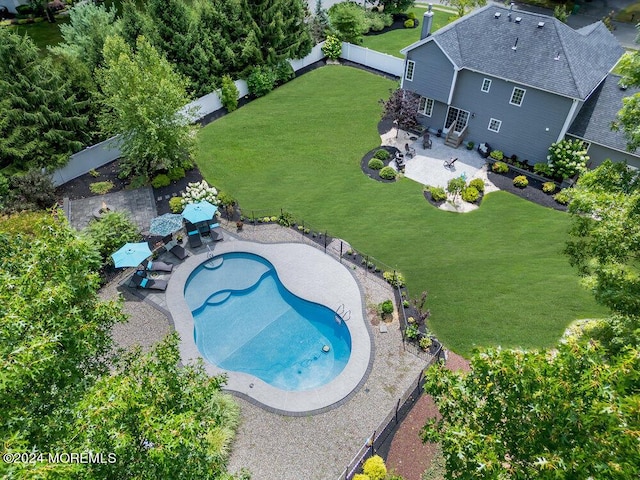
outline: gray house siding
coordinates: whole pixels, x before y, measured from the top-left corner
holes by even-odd
[[[515,154],[522,160],[527,159],[530,164],[545,162],[549,146],[556,141],[569,114],[572,103],[571,99],[468,70],[461,70],[458,74],[452,105],[470,112],[467,139],[476,143],[485,142],[489,143],[493,149],[498,149],[510,156]],[[509,104],[514,87],[522,88],[526,91],[521,106]],[[488,130],[489,123],[492,118],[502,122],[498,133]],[[481,91],[482,83],[485,78],[492,80],[488,94]]]
[[[595,143],[591,143],[586,153],[590,156],[589,165],[590,168],[594,168],[598,166],[607,159],[609,159],[615,162],[619,162],[626,161],[628,165],[630,165],[636,168],[640,169],[640,157],[631,154],[627,152],[623,152]],[[567,138],[576,138],[570,135],[567,135]]]
[[[431,117],[426,116],[421,114],[418,115],[418,121],[424,126],[429,128],[431,133],[436,133],[438,129],[441,129],[445,121],[448,107],[446,104],[438,101],[434,101],[433,110]]]
[[[417,93],[425,97],[431,98],[440,102],[447,103],[454,74],[454,69],[453,65],[437,45],[433,42],[429,42],[418,48],[411,51],[407,56],[407,61],[415,61],[415,68],[412,82],[406,79],[406,61],[405,64],[405,75],[403,78],[403,88]]]

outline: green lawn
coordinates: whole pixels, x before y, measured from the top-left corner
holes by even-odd
[[[427,8],[412,8],[408,10],[414,12],[421,23],[417,28],[399,29],[389,31],[379,35],[371,35],[365,36],[362,46],[374,50],[392,55],[396,57],[404,58],[400,51],[403,48],[419,40],[422,26],[422,17]],[[454,18],[456,14],[438,10],[434,10],[432,33],[450,23]]]
[[[34,42],[43,55],[48,53],[47,48],[48,45],[54,46],[63,41],[62,38],[59,27],[60,24],[68,23],[70,17],[57,17],[56,23],[50,23],[46,21],[37,23],[20,25],[15,25],[5,28],[10,28],[21,35],[27,34]]]
[[[276,215],[282,207],[297,218],[350,242],[356,248],[405,273],[411,295],[418,296],[423,289],[429,291],[430,325],[446,346],[466,356],[475,345],[538,347],[553,345],[571,320],[602,315],[604,311],[579,284],[577,275],[561,252],[569,223],[567,214],[541,207],[504,192],[489,194],[478,211],[466,214],[447,213],[432,207],[423,197],[422,186],[406,178],[392,184],[383,184],[364,177],[358,165],[362,156],[381,142],[375,127],[381,115],[378,100],[386,96],[395,83],[358,69],[342,66],[328,66],[309,73],[205,127],[199,135],[198,164],[207,181],[237,198],[245,213],[255,210]]]

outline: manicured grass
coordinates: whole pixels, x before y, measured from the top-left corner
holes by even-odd
[[[400,50],[419,40],[422,26],[423,15],[427,8],[412,8],[408,10],[415,13],[420,23],[419,27],[392,30],[379,35],[371,35],[365,36],[362,46],[367,48],[398,57],[404,58]],[[432,33],[454,20],[456,14],[438,10],[434,10]]]
[[[640,2],[637,2],[630,5],[618,12],[615,16],[615,20],[623,22],[636,23],[640,20]]]
[[[383,184],[365,177],[358,166],[362,155],[381,143],[375,127],[380,117],[379,99],[387,96],[395,82],[345,66],[328,66],[309,73],[205,127],[199,135],[198,164],[207,181],[237,198],[245,213],[276,214],[283,208],[313,227],[349,241],[353,247],[405,273],[411,295],[418,296],[424,289],[429,292],[428,306],[432,313],[430,325],[447,347],[467,356],[475,345],[538,347],[553,345],[571,320],[602,315],[604,311],[579,284],[577,275],[561,252],[570,220],[566,214],[541,207],[504,192],[490,193],[479,210],[466,214],[447,213],[431,207],[423,197],[421,185],[404,178],[393,184]]]
[[[59,27],[60,24],[68,23],[70,17],[57,17],[56,23],[50,23],[46,21],[38,23],[19,25],[15,25],[8,27],[12,29],[17,33],[21,35],[27,34],[32,39],[43,55],[48,54],[47,46],[49,45],[54,46],[63,41],[62,38]]]

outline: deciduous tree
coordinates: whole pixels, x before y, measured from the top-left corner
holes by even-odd
[[[399,13],[406,12],[410,8],[414,6],[416,0],[378,0],[378,4],[384,6],[384,13]]]
[[[420,101],[420,97],[416,94],[410,91],[402,89],[397,89],[391,92],[389,100],[380,100],[380,103],[383,107],[383,111],[382,116],[391,119],[398,128],[406,130],[415,128],[418,124],[417,116]]]
[[[123,175],[131,174],[152,177],[156,171],[188,164],[195,144],[194,127],[189,124],[188,113],[182,109],[188,102],[185,79],[175,72],[167,60],[143,37],[138,38],[137,49],[134,53],[121,37],[107,37],[104,50],[105,66],[99,73],[99,81],[103,90],[103,102],[107,110],[100,119],[103,129],[112,134],[123,134],[122,150],[125,157],[120,165]]]
[[[474,354],[469,374],[433,368],[428,371],[425,391],[435,397],[442,419],[428,421],[423,431],[424,440],[441,442],[446,459],[448,478],[596,478],[601,479],[634,478],[640,475],[637,436],[640,426],[638,414],[638,393],[640,389],[640,351],[629,349],[612,358],[596,341],[570,339],[549,351],[521,351],[493,349]]]
[[[457,12],[458,17],[464,16],[467,11],[472,9],[486,5],[486,0],[443,0],[443,4],[451,6],[455,8]]]

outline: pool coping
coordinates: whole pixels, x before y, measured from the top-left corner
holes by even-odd
[[[179,346],[182,363],[187,365],[202,358],[207,373],[211,375],[226,374],[228,380],[224,388],[277,413],[295,415],[318,413],[339,405],[362,384],[368,375],[373,353],[371,334],[366,324],[365,306],[360,286],[348,268],[328,255],[311,246],[299,243],[260,243],[236,240],[217,244],[213,251],[191,256],[173,272],[166,291],[166,304],[181,339]],[[321,387],[307,391],[291,392],[280,390],[249,374],[222,370],[202,357],[194,341],[194,320],[183,294],[186,283],[193,270],[212,256],[230,252],[245,252],[262,256],[274,266],[280,280],[289,291],[303,299],[322,304],[334,309],[343,304],[351,313],[351,318],[345,322],[351,336],[351,355],[343,371],[329,383]]]

